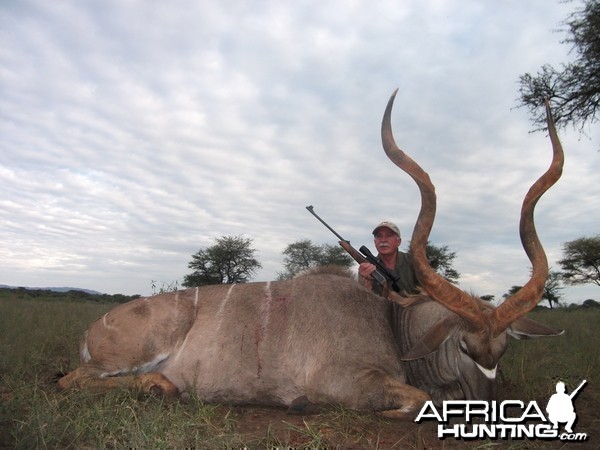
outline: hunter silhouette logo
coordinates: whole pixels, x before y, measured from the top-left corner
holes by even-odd
[[[441,405],[437,405],[431,400],[426,402],[415,419],[417,423],[427,420],[434,420],[438,422],[437,437],[442,440],[451,437],[458,439],[533,439],[571,441],[586,441],[588,437],[587,433],[574,433],[573,428],[577,418],[573,404],[575,398],[588,381],[584,380],[570,394],[566,393],[565,383],[561,381],[556,384],[556,392],[550,396],[544,413],[541,407],[534,400],[527,402],[520,400],[489,401],[477,400],[444,400]],[[564,424],[564,431],[559,430],[560,424]]]
[[[583,380],[577,388],[570,394],[566,394],[565,389],[565,384],[559,381],[556,385],[556,393],[551,396],[546,407],[546,411],[548,414],[548,418],[553,425],[553,429],[559,429],[559,423],[566,423],[564,428],[567,433],[573,433],[572,428],[577,418],[573,404],[573,400],[580,390],[586,384],[587,380]]]

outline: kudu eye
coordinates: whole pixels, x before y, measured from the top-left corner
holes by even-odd
[[[460,340],[459,343],[459,347],[461,351],[467,355],[469,355],[469,351],[466,343],[464,340]]]

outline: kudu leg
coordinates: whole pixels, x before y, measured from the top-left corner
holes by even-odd
[[[378,411],[386,418],[402,420],[413,420],[418,412],[427,401],[432,399],[426,392],[397,380],[393,378],[388,378],[385,382],[384,386],[385,404],[388,407]]]
[[[412,420],[426,401],[431,399],[427,393],[404,382],[402,378],[391,375],[383,371],[371,369],[363,372],[363,376],[358,379],[354,376],[346,378],[336,378],[335,383],[337,398],[337,402],[352,409],[375,411],[388,418],[406,420]],[[353,374],[358,372],[349,369],[344,373]]]
[[[115,389],[125,389],[159,396],[163,396],[168,399],[176,398],[180,393],[176,386],[163,375],[157,372],[152,372],[144,374],[102,377],[97,369],[86,367],[80,367],[61,378],[58,382],[58,389],[63,390],[74,388],[83,389],[97,393],[103,393]]]

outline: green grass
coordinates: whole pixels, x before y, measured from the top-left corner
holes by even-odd
[[[584,379],[588,379],[585,395],[594,395],[598,391],[593,382],[598,380],[600,369],[600,352],[597,347],[600,342],[600,309],[566,309],[534,311],[528,317],[558,329],[566,330],[562,336],[519,341],[512,340],[508,350],[501,360],[501,371],[507,380],[507,384],[518,394],[525,398],[535,399],[553,392],[557,381],[565,382],[569,391],[577,386]]]
[[[315,448],[424,448],[443,444],[443,448],[462,448],[463,443],[448,440],[440,443],[434,436],[432,428],[421,425],[386,421],[375,415],[333,408],[312,416],[290,416],[280,409],[231,407],[205,404],[194,397],[168,402],[160,398],[138,396],[125,390],[98,395],[77,391],[55,392],[56,373],[70,371],[77,366],[79,340],[90,323],[111,308],[114,304],[55,299],[23,299],[16,296],[0,296],[0,448],[20,449],[41,448],[286,448],[290,447]],[[529,316],[547,324],[567,331],[563,337],[513,342],[502,360],[500,395],[504,398],[545,401],[559,379],[565,381],[570,389],[586,377],[588,384],[577,399],[577,412],[582,417],[577,430],[598,427],[597,405],[600,400],[596,386],[600,366],[597,345],[600,340],[600,309],[540,311]],[[495,448],[545,448],[547,443],[536,441]],[[472,447],[487,448],[491,443],[475,442]]]

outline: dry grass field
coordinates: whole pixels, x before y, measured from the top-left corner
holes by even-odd
[[[600,309],[567,309],[536,311],[529,316],[566,331],[562,337],[512,342],[501,362],[500,399],[535,400],[544,407],[557,381],[562,380],[571,388],[585,378],[588,382],[575,401],[578,418],[575,431],[588,433],[588,440],[582,443],[530,440],[500,441],[479,440],[473,441],[437,440],[435,423],[422,424],[388,421],[370,413],[361,413],[333,407],[310,416],[287,415],[284,410],[275,408],[237,407],[205,404],[193,397],[170,402],[154,397],[141,397],[125,391],[96,396],[85,392],[58,393],[55,388],[57,373],[71,371],[78,363],[78,343],[83,332],[90,323],[114,305],[80,300],[30,299],[4,292],[0,299],[0,449],[59,448],[380,448],[384,449],[491,448],[497,449],[600,448],[599,376]]]

